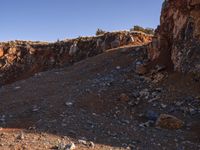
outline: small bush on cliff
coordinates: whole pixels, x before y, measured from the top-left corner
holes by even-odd
[[[139,31],[143,32],[147,34],[152,34],[153,36],[154,32],[154,29],[152,28],[144,28],[140,26],[136,25],[134,27],[129,30],[132,31]]]
[[[143,27],[136,25],[134,27],[129,30],[132,31],[140,31],[144,32],[145,29]]]
[[[96,32],[96,35],[100,35],[105,33],[107,32],[103,30],[98,28]]]
[[[155,31],[153,28],[146,28],[145,31],[145,33],[154,35]]]

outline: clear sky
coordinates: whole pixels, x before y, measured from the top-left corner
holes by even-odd
[[[94,35],[97,28],[100,28],[107,31],[119,30],[123,30],[130,29],[134,25],[140,25],[144,27],[150,27],[155,28],[159,23],[159,18],[162,4],[163,0],[0,0],[1,9],[0,16],[0,41],[16,40],[31,40],[54,41],[58,39],[72,38],[74,37],[90,35]]]

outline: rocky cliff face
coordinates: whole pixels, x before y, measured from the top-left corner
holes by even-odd
[[[149,56],[151,60],[155,60],[168,66],[168,67],[172,65],[176,71],[187,72],[200,72],[200,0],[165,0],[163,4],[161,16],[160,21],[160,26],[158,26],[155,36],[149,50]]]
[[[2,43],[0,43],[0,85],[3,84],[12,82],[21,79],[28,77],[38,72],[62,66],[66,66],[83,59],[97,55],[106,51],[110,49],[115,48],[126,45],[142,45],[151,42],[152,36],[137,32],[113,32],[111,33],[106,33],[102,35],[94,37],[82,37],[75,39],[63,41],[52,43],[39,42],[23,41],[17,41]]]

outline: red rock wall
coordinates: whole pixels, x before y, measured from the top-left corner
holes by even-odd
[[[152,37],[148,35],[142,33],[132,32],[134,33],[126,32],[115,32],[111,33],[107,33],[96,37],[84,37],[70,40],[51,43],[38,42],[22,41],[9,42],[5,43],[0,43],[0,85],[8,83],[31,76],[36,73],[42,71],[54,68],[56,67],[67,66],[72,64],[83,59],[97,55],[109,49],[119,47],[125,45],[141,45],[146,44],[150,42]]]
[[[157,29],[153,42],[150,46],[149,51],[149,56],[152,60],[156,60],[160,63],[163,63],[168,66],[172,64],[175,70],[183,72],[200,72],[200,0],[164,0],[160,21],[160,25]]]

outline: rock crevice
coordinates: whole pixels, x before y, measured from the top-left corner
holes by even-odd
[[[200,0],[166,0],[163,4],[160,21],[160,26],[158,26],[153,42],[149,46],[149,58],[154,61],[159,61],[157,62],[163,63],[169,67],[172,63],[174,70],[184,72],[200,72],[200,14]]]

